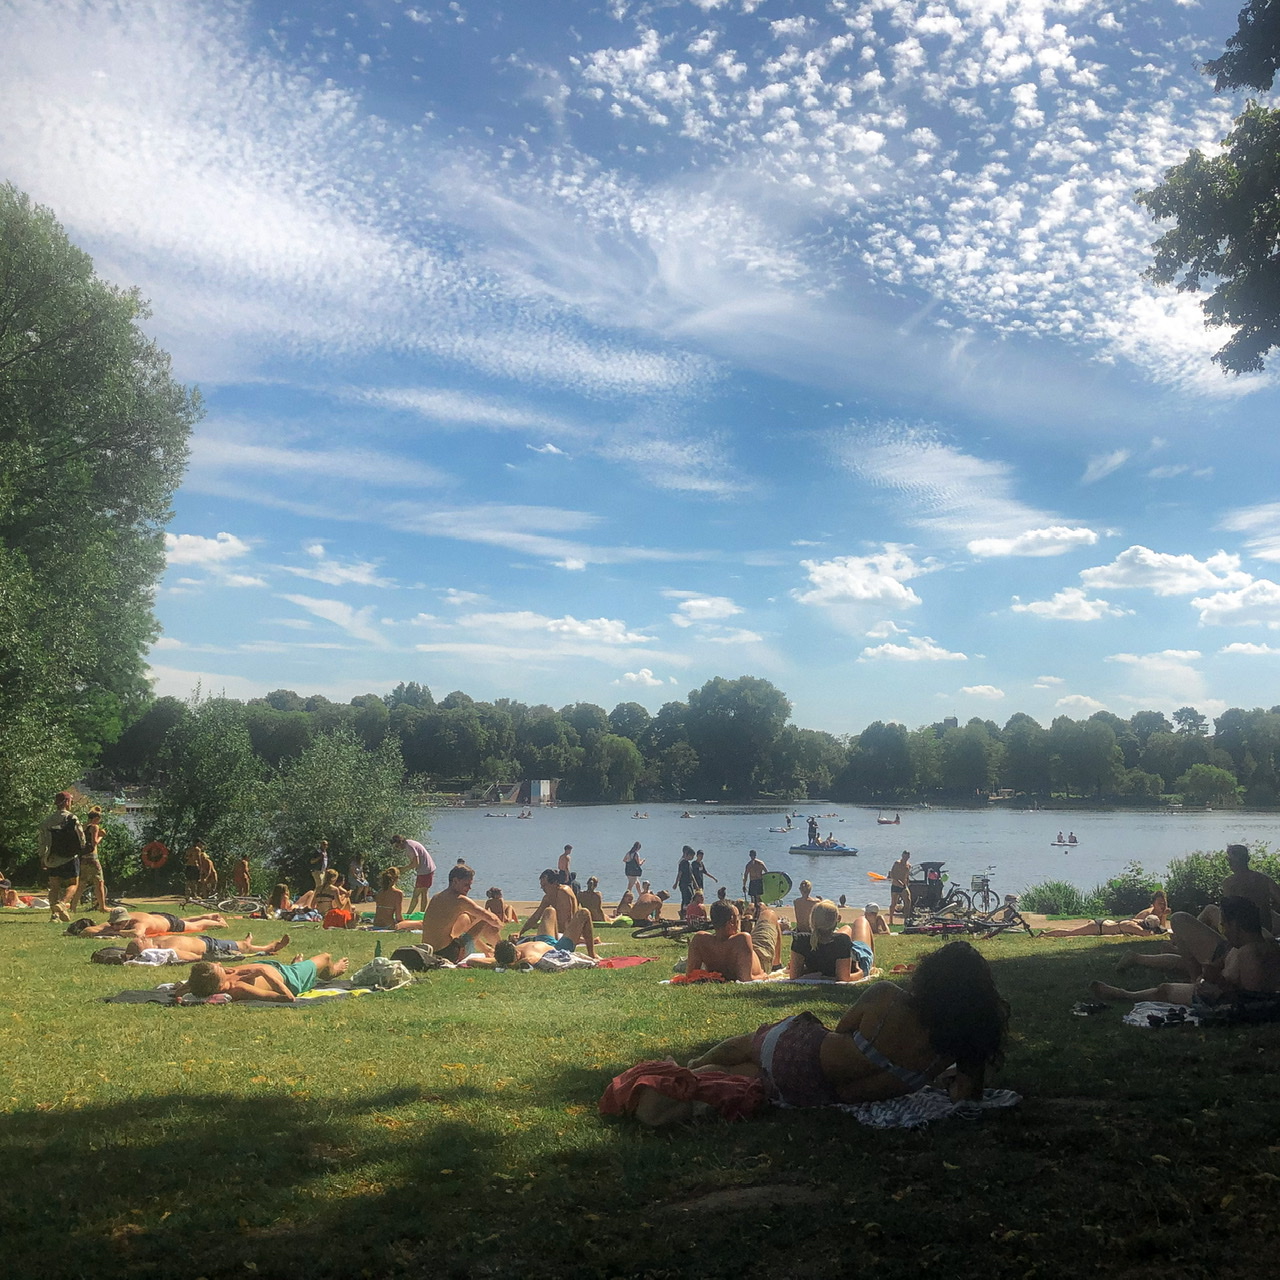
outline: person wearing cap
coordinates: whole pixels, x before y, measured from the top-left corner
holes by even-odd
[[[886,921],[882,915],[880,907],[876,902],[868,902],[864,908],[864,917],[872,935],[890,934],[890,930]]]

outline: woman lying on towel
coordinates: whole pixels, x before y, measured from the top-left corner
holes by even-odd
[[[957,940],[922,958],[907,990],[887,981],[872,984],[831,1031],[807,1011],[723,1042],[688,1063],[692,1071],[708,1068],[763,1080],[772,1101],[796,1107],[879,1101],[915,1092],[955,1065],[948,1089],[954,1101],[981,1098],[986,1069],[1001,1064],[1009,1007],[999,995],[986,959],[968,943]]]
[[[1158,890],[1154,893],[1151,905],[1127,920],[1096,919],[1071,929],[1044,929],[1037,936],[1059,938],[1125,935],[1134,936],[1167,932],[1170,913],[1167,898],[1163,891]]]

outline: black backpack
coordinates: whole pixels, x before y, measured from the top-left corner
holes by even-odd
[[[442,967],[444,962],[436,956],[430,946],[414,944],[400,947],[393,951],[390,958],[403,964],[412,972],[424,972],[431,969]]]
[[[48,867],[59,866],[69,862],[80,856],[85,847],[85,839],[82,827],[73,813],[65,813],[63,822],[49,830],[49,845],[44,864]]]
[[[125,947],[115,946],[107,946],[94,951],[90,957],[91,963],[114,965],[124,964],[127,954]]]

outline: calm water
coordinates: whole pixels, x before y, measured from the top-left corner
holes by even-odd
[[[945,870],[966,889],[971,875],[993,867],[992,888],[1008,894],[1049,879],[1068,880],[1085,892],[1135,859],[1151,872],[1162,873],[1170,859],[1198,849],[1222,849],[1227,842],[1273,841],[1280,830],[1280,815],[1239,813],[1057,813],[935,810],[903,811],[901,826],[877,826],[875,811],[823,802],[812,810],[823,832],[860,849],[859,857],[819,858],[788,854],[790,843],[804,840],[804,809],[794,836],[770,833],[769,827],[783,825],[782,814],[715,806],[690,806],[694,818],[681,819],[681,805],[648,805],[649,819],[633,819],[634,805],[535,810],[532,820],[484,816],[501,810],[446,809],[437,812],[428,841],[443,874],[461,856],[477,869],[476,889],[497,883],[513,901],[537,897],[539,871],[553,866],[564,844],[574,845],[574,868],[581,882],[596,874],[606,900],[616,900],[625,885],[622,857],[633,841],[641,840],[646,874],[656,889],[671,888],[683,843],[704,850],[708,870],[737,894],[748,849],[756,849],[770,869],[785,871],[795,881],[811,879],[820,895],[887,902],[887,888],[868,879],[868,870],[884,874],[903,848],[911,849],[914,863],[926,858],[946,860]],[[1075,832],[1080,844],[1067,850],[1050,847],[1059,830]]]

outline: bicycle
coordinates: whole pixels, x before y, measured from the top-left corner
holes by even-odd
[[[706,920],[691,921],[678,919],[659,919],[647,922],[634,930],[631,935],[634,939],[643,940],[659,938],[678,940],[690,935],[711,928]]]
[[[220,898],[216,896],[207,898],[191,897],[182,902],[182,909],[197,907],[222,913],[240,913],[251,914],[265,910],[265,900],[252,896],[231,895],[233,896]]]
[[[1000,897],[990,888],[990,878],[995,869],[994,865],[987,868],[983,873],[972,875],[970,893],[973,910],[990,915],[1000,905]]]
[[[1034,930],[1017,909],[1018,895],[1006,895],[1002,905],[984,915],[972,917],[971,923],[984,938],[988,939],[1003,933],[1022,929],[1030,936],[1034,936]]]
[[[918,914],[926,917],[949,916],[953,917],[969,915],[973,909],[970,895],[953,883],[949,883],[949,876],[941,870],[945,863],[941,861],[923,861],[919,864],[924,874],[922,879],[910,881],[912,912],[912,920]]]

